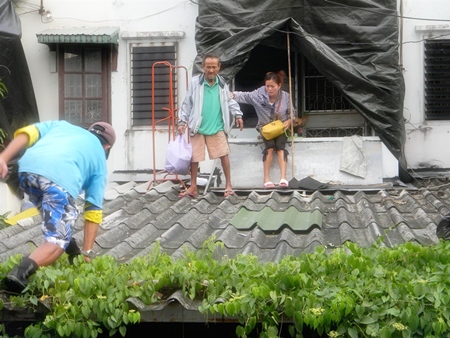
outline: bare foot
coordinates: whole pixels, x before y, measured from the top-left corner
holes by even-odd
[[[179,198],[186,197],[194,197],[194,198],[198,196],[198,192],[197,189],[190,187],[187,190],[180,192],[178,196]]]

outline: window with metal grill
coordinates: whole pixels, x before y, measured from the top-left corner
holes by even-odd
[[[177,59],[176,45],[152,46],[143,46],[131,45],[131,113],[133,126],[150,126],[152,123],[152,113],[154,110],[154,117],[155,121],[166,118],[169,114],[168,109],[170,106],[170,99],[176,100],[177,94],[177,82],[176,69],[172,73],[172,99],[170,96],[170,67],[163,64],[160,62],[166,62],[175,67]],[[154,107],[152,107],[152,93],[154,98]],[[167,120],[160,123],[167,124]],[[154,84],[154,89],[152,86],[152,81]],[[156,62],[157,64],[153,67]]]
[[[450,40],[425,40],[425,113],[426,119],[433,120],[445,120],[450,119]]]
[[[355,109],[345,97],[345,96],[338,91],[335,86],[324,77],[305,57],[302,58],[303,66],[304,108],[303,108],[305,112],[313,113],[322,112],[337,112],[354,111]]]

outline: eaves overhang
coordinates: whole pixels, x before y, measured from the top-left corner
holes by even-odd
[[[70,27],[72,28],[49,29],[36,34],[39,43],[48,44],[59,44],[63,43],[78,44],[118,44],[119,40],[119,34],[120,30],[119,27]]]

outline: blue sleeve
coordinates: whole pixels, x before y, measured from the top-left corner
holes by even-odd
[[[99,209],[102,209],[104,194],[106,186],[106,176],[102,175],[97,175],[92,177],[87,183],[85,189],[85,201],[88,202]]]
[[[42,122],[34,124],[37,129],[39,130],[40,138],[41,138],[47,134],[49,130],[51,130],[54,125],[55,121],[45,121],[47,122]]]

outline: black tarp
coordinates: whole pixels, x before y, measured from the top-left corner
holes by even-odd
[[[39,121],[38,111],[34,92],[30,74],[21,41],[21,26],[20,21],[16,14],[11,0],[0,0],[0,77],[2,81],[6,86],[8,92],[5,98],[0,100],[0,127],[7,132],[10,138],[16,129],[25,125]]]
[[[199,12],[196,24],[196,45],[198,54],[195,62],[194,73],[201,72],[201,56],[212,51],[220,56],[222,63],[221,73],[228,81],[235,76],[249,58],[252,49],[260,44],[287,50],[287,33],[289,31],[290,51],[302,53],[327,80],[340,90],[372,127],[383,142],[398,160],[402,169],[407,169],[404,153],[405,131],[403,116],[404,83],[399,64],[399,30],[396,0],[339,0],[334,1],[319,0],[198,0]]]
[[[21,26],[20,21],[16,14],[11,0],[0,0],[0,79],[5,85],[8,91],[4,99],[0,97],[0,128],[4,130],[8,135],[7,142],[12,138],[15,130],[26,125],[39,121],[38,111],[34,92],[29,70],[21,42]],[[16,175],[12,175],[7,182],[13,189],[17,188],[17,182]]]

